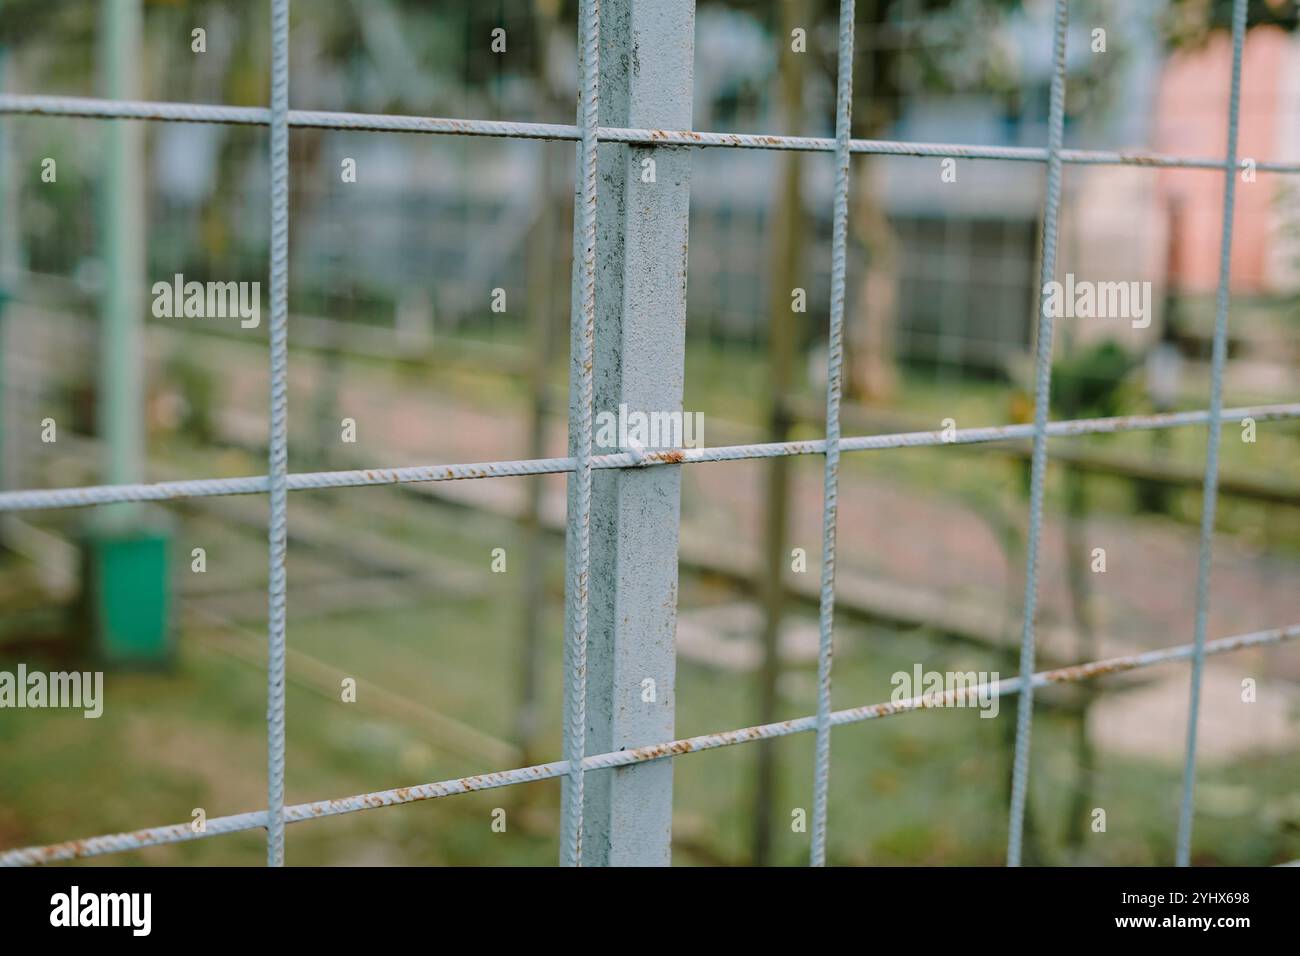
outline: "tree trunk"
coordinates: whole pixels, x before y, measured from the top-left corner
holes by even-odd
[[[794,288],[808,285],[801,278],[802,219],[801,154],[787,151],[778,157],[781,164],[772,228],[770,305],[768,415],[770,441],[786,441],[791,423],[787,405],[797,336],[791,298]],[[764,557],[758,572],[758,592],[764,596],[761,662],[757,680],[758,724],[776,720],[780,666],[779,636],[785,598],[783,576],[785,563],[790,464],[788,457],[775,457],[769,462],[765,504]],[[803,95],[803,56],[790,51],[789,37],[793,28],[807,22],[807,0],[795,0],[782,4],[781,107],[783,126],[792,135],[799,135]],[[757,743],[752,863],[759,866],[770,863],[774,809],[777,786],[776,741],[768,740]]]
[[[857,297],[851,303],[846,340],[848,356],[848,396],[863,403],[888,403],[897,392],[897,373],[894,351],[895,330],[898,318],[898,239],[883,209],[878,203],[874,179],[876,164],[873,157],[862,157],[858,163],[853,209],[858,231],[866,248],[867,257]]]

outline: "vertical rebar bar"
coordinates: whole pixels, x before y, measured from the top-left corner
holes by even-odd
[[[1053,316],[1048,305],[1048,286],[1055,274],[1062,171],[1061,153],[1064,127],[1068,0],[1056,0],[1054,22],[1054,68],[1050,96],[1047,176],[1040,277],[1040,303],[1037,336],[1035,410],[1031,465],[1031,488],[1020,662],[1020,674],[1032,674],[1035,662],[1035,623],[1037,580],[1047,462],[1047,426],[1049,417],[1053,335]],[[1018,703],[1009,823],[1007,866],[1020,865],[1025,804],[1027,795],[1032,725],[1033,684],[1026,684]]]
[[[824,866],[830,753],[831,665],[833,645],[834,588],[840,429],[839,415],[842,386],[843,328],[845,305],[846,261],[854,35],[854,0],[841,0],[840,12],[836,114],[836,164],[833,221],[831,291],[828,339],[828,361],[823,523],[823,546],[819,618],[818,697],[810,861],[813,866]]]
[[[1235,0],[1232,19],[1232,68],[1228,115],[1227,148],[1220,256],[1211,365],[1211,389],[1199,545],[1194,638],[1185,761],[1176,848],[1177,866],[1190,866],[1198,721],[1207,629],[1213,534],[1216,513],[1223,399],[1223,375],[1227,352],[1227,328],[1230,291],[1231,255],[1236,188],[1241,75],[1246,30],[1247,0]]]
[[[569,763],[562,794],[560,865],[577,866],[581,864],[584,790],[582,763],[586,745],[586,683],[590,553],[592,417],[595,320],[595,269],[599,63],[600,0],[583,0],[580,9],[578,124],[582,133],[578,146],[574,230],[574,256],[570,343],[571,393],[569,429],[569,453],[578,464],[571,480],[566,532],[568,540],[569,563],[566,587],[566,635],[564,651],[565,680],[563,757]]]
[[[288,382],[287,309],[289,199],[288,112],[289,56],[289,0],[273,0],[271,9],[272,49],[270,142],[271,191],[270,317],[270,410],[269,473],[268,700],[267,710],[268,774],[267,857],[270,867],[284,864],[285,684],[286,625],[286,585],[288,437],[287,386]]]

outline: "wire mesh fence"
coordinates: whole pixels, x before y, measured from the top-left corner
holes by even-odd
[[[1218,158],[1064,148],[1068,0],[1055,0],[1048,142],[1043,149],[851,138],[855,3],[840,0],[834,139],[689,130],[693,0],[582,0],[579,17],[579,107],[575,125],[306,111],[289,109],[289,1],[272,0],[270,108],[0,94],[0,113],[262,126],[270,129],[270,444],[266,475],[0,492],[0,513],[254,493],[269,495],[267,809],[208,819],[201,829],[189,822],[0,852],[0,865],[22,865],[80,858],[265,828],[268,865],[283,865],[286,823],[561,777],[560,862],[567,864],[668,862],[672,760],[679,755],[794,734],[814,733],[816,741],[809,859],[825,864],[831,732],[836,727],[954,703],[955,691],[833,711],[831,702],[839,466],[843,453],[1032,439],[1031,477],[1019,676],[973,689],[997,697],[1019,694],[1007,845],[1007,865],[1021,863],[1035,689],[1174,662],[1191,662],[1190,700],[1176,862],[1190,863],[1201,678],[1206,657],[1300,638],[1300,624],[1210,640],[1207,623],[1221,428],[1225,420],[1300,419],[1300,403],[1223,408],[1242,59],[1248,2],[1235,0],[1226,153]],[[577,143],[568,456],[557,458],[297,473],[288,471],[288,354],[289,132],[293,127],[572,141]],[[562,760],[317,802],[285,805],[286,508],[290,491],[547,474],[569,475]],[[840,429],[850,162],[853,153],[1038,163],[1046,165],[1032,424],[844,437]],[[824,440],[704,447],[601,447],[593,437],[593,415],[619,397],[679,406],[690,151],[705,148],[831,152],[835,160]],[[681,465],[805,455],[824,457],[817,708],[809,717],[672,740],[672,714],[627,722],[592,698],[590,684],[628,666],[646,667],[672,683],[674,607],[662,594],[676,591],[679,471]],[[1224,201],[1208,409],[1192,412],[1050,421],[1053,321],[1047,290],[1055,277],[1063,167],[1070,164],[1209,169],[1223,173]],[[1049,438],[1192,426],[1207,428],[1193,640],[1190,644],[1035,672],[1035,614]],[[1257,171],[1300,174],[1300,162],[1252,161]],[[658,181],[634,175],[646,160],[660,163]],[[672,346],[653,359],[645,351],[658,335]],[[624,377],[610,386],[611,362]]]

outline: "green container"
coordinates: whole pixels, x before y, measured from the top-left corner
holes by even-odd
[[[82,634],[88,641],[92,657],[106,666],[141,667],[165,667],[172,662],[174,647],[171,614],[170,534],[157,528],[95,529],[86,533],[82,540],[82,585],[79,613]]]

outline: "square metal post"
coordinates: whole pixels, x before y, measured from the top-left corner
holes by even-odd
[[[610,144],[600,145],[598,165],[593,455],[620,450],[600,424],[617,419],[621,406],[629,413],[681,412],[684,371],[690,149]],[[680,467],[675,465],[638,470],[598,470],[593,474],[590,534],[591,564],[586,710],[588,755],[657,743],[674,738],[675,654]],[[603,0],[601,8],[599,125],[689,130],[692,119],[694,0]],[[587,774],[583,804],[582,865],[668,865],[670,858],[673,771],[670,759]],[[571,406],[582,399],[571,391]]]
[[[101,359],[98,407],[106,483],[122,484],[141,481],[144,455],[143,340],[143,308],[141,302],[146,274],[142,170],[144,163],[143,130],[139,123],[116,119],[108,123],[104,153],[105,167],[101,190],[101,255],[103,269]],[[101,65],[105,95],[112,99],[130,99],[138,95],[143,8],[139,0],[113,0],[102,5]],[[125,523],[137,512],[133,505],[122,504],[109,509],[109,515]]]

